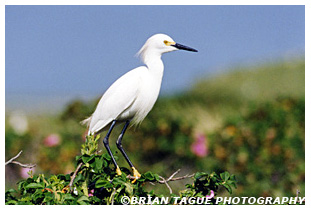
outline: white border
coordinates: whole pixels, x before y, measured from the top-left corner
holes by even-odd
[[[310,23],[311,1],[307,0],[288,0],[278,1],[274,0],[238,1],[221,0],[215,1],[204,1],[200,0],[184,1],[171,1],[167,0],[149,1],[127,1],[117,0],[111,1],[89,0],[5,0],[0,2],[0,16],[1,44],[1,58],[0,63],[2,76],[0,77],[1,91],[1,111],[0,111],[2,120],[1,123],[1,132],[3,137],[2,142],[2,151],[1,160],[4,164],[5,150],[5,96],[5,5],[124,5],[141,5],[139,4],[148,5],[305,5],[305,57],[306,71],[305,69],[306,87],[306,93],[305,97],[306,101],[306,121],[305,128],[311,128],[310,125],[311,114],[309,109],[311,106],[311,97],[309,84],[310,80],[310,58],[311,60],[310,51],[310,39],[311,35],[310,30]],[[310,135],[310,129],[306,129],[305,144],[305,148],[311,148]],[[1,204],[4,205],[4,185],[3,183],[0,192]],[[2,180],[5,184],[5,173],[4,171],[5,167],[3,163],[2,170]],[[306,175],[310,175],[310,164],[306,164]],[[144,208],[147,206],[128,206],[126,208]],[[306,186],[310,186],[309,176],[305,176],[308,177],[305,182]],[[308,192],[306,187],[306,203],[307,205],[311,202],[307,198]],[[310,161],[310,153],[306,153],[305,159]],[[271,206],[270,208],[280,207],[281,208],[290,208],[285,206]],[[42,208],[42,206],[32,206],[29,208]],[[101,206],[92,206],[92,208],[104,208]],[[160,206],[166,208],[173,208],[173,206]],[[209,208],[205,206],[196,206],[198,208]],[[261,206],[252,206],[251,208],[261,208]],[[56,208],[52,206],[47,206],[44,208]],[[222,206],[225,208],[230,208],[234,206]],[[151,206],[148,208],[159,208],[156,206]],[[248,206],[238,206],[244,208],[249,208]],[[193,208],[193,206],[188,206],[188,208]],[[10,208],[9,206],[5,206],[5,208]]]

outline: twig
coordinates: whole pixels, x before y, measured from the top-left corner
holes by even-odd
[[[82,167],[83,163],[81,162],[77,167],[75,171],[74,172],[74,173],[71,178],[71,180],[69,184],[70,191],[74,190],[72,188],[72,187],[74,180],[80,168]]]
[[[30,169],[37,166],[35,165],[37,164],[23,164],[17,161],[12,161],[11,163],[19,165],[24,168],[30,168]]]
[[[173,178],[176,174],[180,172],[180,169],[179,169],[171,175],[168,179],[164,179],[163,177],[159,176],[162,180],[159,180],[158,183],[163,184],[165,184],[168,188],[170,192],[170,194],[172,194],[172,190],[170,186],[168,184],[169,181],[175,181],[184,179],[193,177],[196,174],[188,175],[188,174],[184,176],[180,177]]]
[[[166,180],[165,181],[167,182],[172,181],[176,181],[184,179],[193,177],[195,174],[191,174],[191,175],[188,174],[184,176],[180,177],[173,178],[180,170],[180,169],[178,170],[174,173]],[[158,183],[162,184],[166,184],[165,183],[164,181],[160,181],[159,179]]]
[[[174,176],[180,172],[180,169],[179,169],[171,175],[168,179],[166,179],[161,176],[158,177],[162,180],[157,181],[157,183],[161,184],[165,184],[169,190],[170,192],[170,194],[172,194],[172,190],[168,183],[168,182],[181,180],[184,179],[193,177],[195,174],[188,175],[190,174],[188,174],[184,176],[180,177],[175,177],[174,179]],[[128,175],[127,178],[131,179],[135,179],[135,177],[130,175]],[[151,182],[150,182],[149,183],[153,185],[155,184]]]
[[[21,155],[22,151],[22,149],[18,154],[6,162],[5,165],[11,164],[10,163],[19,165],[24,168],[30,168],[30,169],[36,166],[36,164],[23,164],[17,161],[14,161]]]
[[[10,163],[16,159],[21,155],[22,151],[22,149],[18,154],[5,163],[5,165],[6,165]]]
[[[171,175],[166,181],[168,181],[172,179],[176,174],[180,172],[180,169],[179,169]]]
[[[114,205],[114,199],[116,192],[116,190],[117,189],[113,188],[114,189],[111,195],[111,205]]]
[[[166,185],[170,192],[170,194],[172,194],[172,190],[168,183],[167,184],[168,181],[163,178],[164,177],[159,176],[162,180],[161,182],[160,180],[157,182],[162,183],[164,183]]]

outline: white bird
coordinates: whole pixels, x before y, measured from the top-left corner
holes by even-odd
[[[137,179],[141,176],[135,168],[123,149],[121,142],[124,134],[130,122],[134,125],[138,124],[143,120],[153,107],[158,97],[160,90],[163,75],[164,67],[161,57],[163,53],[179,50],[186,50],[196,52],[198,51],[194,49],[177,43],[167,35],[163,34],[155,34],[148,39],[138,53],[140,56],[145,66],[141,66],[126,73],[113,83],[103,95],[98,104],[95,111],[90,117],[83,121],[83,123],[88,124],[88,135],[98,134],[102,131],[109,129],[103,141],[104,144],[116,168],[117,175],[121,175],[121,171],[114,158],[110,149],[108,140],[111,132],[115,125],[121,123],[125,122],[124,127],[117,141],[117,146],[133,170],[133,176]]]

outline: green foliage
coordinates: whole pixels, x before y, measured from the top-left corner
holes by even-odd
[[[304,136],[305,130],[304,116],[305,114],[304,99],[298,99],[283,97],[271,102],[260,104],[250,104],[245,113],[224,119],[223,125],[214,131],[198,132],[196,126],[202,126],[185,120],[179,117],[174,117],[169,113],[165,115],[160,112],[153,112],[135,132],[127,135],[127,141],[136,143],[134,147],[130,145],[126,145],[137,160],[143,159],[149,169],[154,164],[153,170],[169,171],[183,167],[187,165],[201,171],[206,169],[220,173],[227,170],[235,174],[240,180],[240,186],[244,187],[237,190],[234,195],[245,196],[289,196],[294,195],[297,189],[304,191],[305,169],[305,142]],[[191,149],[198,139],[198,133],[206,140],[202,143],[201,147],[205,146],[207,151],[205,156],[199,156]],[[156,123],[152,123],[154,119],[158,119]],[[156,162],[166,163],[160,165]]]
[[[121,198],[124,196],[141,198],[139,197],[162,197],[163,195],[156,194],[153,190],[149,191],[145,190],[144,185],[151,183],[159,184],[160,176],[149,171],[142,174],[141,178],[133,182],[130,178],[130,174],[127,168],[122,168],[123,172],[121,176],[117,176],[115,171],[110,168],[111,163],[111,159],[107,154],[97,155],[98,143],[99,137],[88,136],[81,149],[82,155],[76,158],[78,164],[83,163],[75,179],[71,191],[69,184],[72,177],[68,174],[51,175],[48,179],[44,174],[32,175],[27,179],[19,181],[17,191],[12,189],[8,190],[5,194],[5,204],[12,204],[27,205],[32,204],[41,205],[62,204],[69,205],[106,204],[122,204]],[[212,191],[217,194],[218,188],[222,185],[231,195],[232,191],[232,186],[236,188],[236,183],[235,176],[225,172],[218,175],[215,172],[210,174],[202,172],[197,172],[193,179],[193,184],[187,184],[186,189],[180,192],[180,197],[204,197]]]
[[[91,156],[91,155],[96,153],[98,149],[98,140],[100,139],[100,135],[95,136],[93,135],[91,136],[86,136],[86,138],[85,142],[82,146],[81,151],[82,156],[84,155]]]
[[[304,58],[296,61],[286,61],[274,64],[251,66],[214,77],[202,78],[190,90],[169,96],[160,97],[152,110],[138,128],[129,127],[124,137],[123,146],[133,163],[141,172],[152,171],[167,178],[179,168],[185,173],[191,174],[195,171],[204,171],[211,175],[214,171],[218,175],[227,171],[235,174],[239,181],[239,187],[233,191],[233,196],[252,196],[259,197],[294,196],[299,189],[303,196],[305,192],[305,123]],[[80,144],[84,143],[86,128],[78,123],[91,114],[97,104],[95,100],[89,103],[74,100],[59,116],[29,117],[29,130],[22,134],[15,131],[6,118],[5,134],[6,160],[23,150],[23,155],[20,160],[24,163],[37,163],[34,174],[43,173],[48,177],[58,174],[67,174],[74,170],[77,164],[83,162],[83,172],[78,173],[76,182],[83,183],[85,174],[89,173],[91,180],[93,175],[86,169],[95,170],[107,170],[110,178],[109,182],[102,180],[97,183],[97,186],[108,184],[114,179],[115,171],[109,168],[111,157],[94,153],[94,149],[89,153],[81,151],[82,156],[78,157],[77,162],[73,161],[80,151]],[[20,167],[9,164],[6,168],[6,189],[14,187],[17,180],[21,179],[21,172]],[[143,187],[146,192],[154,191],[158,195],[165,195],[168,191],[164,184],[149,185],[148,181]],[[114,129],[109,140],[112,151],[118,151],[115,145],[115,141],[121,131],[121,126]],[[54,146],[45,145],[45,139],[51,134],[57,134],[62,141]],[[183,192],[185,184],[193,184],[180,181],[170,183],[175,192]],[[206,149],[202,153],[192,148],[203,139],[199,146]],[[127,166],[126,161],[120,157],[117,161],[120,166]],[[218,195],[223,195],[226,185],[219,189]],[[7,191],[7,195],[15,197],[16,193]],[[125,168],[121,168],[126,175],[131,173]],[[98,143],[99,150],[104,150],[103,145]],[[152,174],[157,178],[153,173],[148,173],[147,177],[152,178]],[[16,197],[22,196],[18,192]]]
[[[281,196],[292,196],[297,189],[304,189],[305,170],[304,141],[304,135],[305,131],[304,124],[304,100],[296,100],[289,98],[281,98],[274,102],[256,106],[243,118],[235,118],[227,121],[224,126],[217,132],[209,135],[210,142],[211,154],[215,159],[209,162],[211,168],[223,168],[234,172],[241,180],[240,185],[249,190],[246,191],[238,191],[237,194],[241,196],[247,196],[251,195],[258,196],[276,195]]]
[[[196,193],[191,195],[191,196],[195,196],[197,193],[201,193],[203,195],[209,194],[212,189],[215,193],[216,192],[218,191],[218,187],[221,186],[225,187],[227,191],[231,194],[232,192],[232,187],[237,188],[235,175],[230,175],[230,173],[226,171],[219,175],[214,172],[210,174],[203,172],[198,172],[195,174],[194,179],[195,179],[194,184],[187,184],[187,187],[192,190],[192,193]]]

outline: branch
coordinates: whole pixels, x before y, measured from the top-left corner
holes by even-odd
[[[6,162],[5,165],[11,164],[10,163],[19,165],[24,168],[30,168],[30,169],[36,166],[36,164],[23,164],[17,161],[14,161],[21,155],[22,151],[22,149],[18,154]]]
[[[69,184],[70,191],[74,190],[72,188],[73,182],[79,170],[83,164],[82,161],[77,167],[74,173],[71,178],[71,180]]]
[[[179,169],[171,175],[168,179],[166,179],[161,176],[159,176],[161,180],[160,179],[157,183],[161,184],[165,184],[168,188],[170,192],[170,194],[172,194],[172,190],[170,186],[169,187],[168,182],[181,180],[184,179],[193,177],[195,174],[188,175],[190,174],[188,174],[184,176],[179,177],[175,177],[174,179],[174,176],[180,172],[180,169]],[[135,179],[135,177],[130,175],[128,175],[127,178],[131,179]],[[154,183],[150,183],[152,182],[149,183],[154,185]]]
[[[167,184],[169,183],[167,182],[180,180],[193,177],[195,174],[188,175],[188,174],[184,176],[180,177],[173,178],[176,174],[180,172],[180,169],[179,169],[171,175],[168,179],[162,178],[164,177],[158,176],[163,180],[159,180],[158,183],[163,184],[165,184],[168,188],[170,192],[170,194],[172,194],[172,190],[170,186]]]

